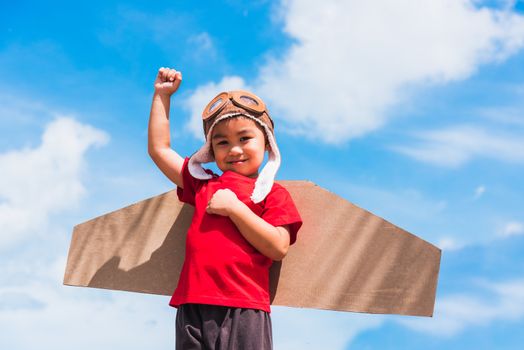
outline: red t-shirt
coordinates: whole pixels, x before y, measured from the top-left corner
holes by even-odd
[[[269,269],[273,261],[256,250],[242,235],[235,225],[228,217],[206,213],[206,206],[213,194],[219,189],[229,189],[256,214],[274,226],[289,226],[291,244],[295,242],[297,233],[302,223],[300,216],[287,190],[279,184],[274,184],[271,191],[262,202],[255,204],[250,199],[256,180],[231,171],[226,171],[220,176],[213,174],[213,178],[208,180],[200,180],[191,176],[187,168],[188,158],[186,158],[183,167],[183,188],[177,188],[178,198],[183,202],[193,205],[195,209],[193,218],[187,234],[185,259],[177,287],[169,304],[175,307],[187,303],[209,304],[236,307],[258,309],[270,312],[269,299]]]

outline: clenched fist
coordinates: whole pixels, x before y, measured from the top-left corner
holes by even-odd
[[[228,189],[218,189],[213,195],[211,199],[210,199],[206,208],[206,212],[210,214],[215,214],[225,216],[229,216],[238,204],[241,203],[240,201],[234,192]]]
[[[159,69],[156,79],[154,83],[155,92],[160,94],[170,96],[175,92],[176,92],[179,87],[182,80],[182,76],[181,72],[174,69],[166,68],[163,67]]]

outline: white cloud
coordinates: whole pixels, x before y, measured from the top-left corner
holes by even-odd
[[[65,210],[75,206],[85,194],[85,189],[80,180],[84,164],[85,153],[90,147],[103,145],[109,141],[107,134],[88,125],[82,124],[71,118],[59,117],[47,125],[42,137],[42,142],[38,147],[13,150],[0,154],[0,221],[1,230],[0,235],[0,249],[23,239],[30,234],[37,234],[44,229],[50,214]]]
[[[522,106],[506,106],[488,107],[477,110],[476,113],[478,115],[489,120],[494,121],[498,124],[506,124],[513,127],[520,127],[524,126],[524,105]],[[519,96],[518,99],[520,100],[523,98]]]
[[[261,70],[256,88],[268,101],[276,117],[286,121],[294,132],[335,144],[364,134],[385,125],[388,117],[387,108],[400,101],[407,90],[402,88],[423,83],[443,83],[468,78],[483,63],[503,60],[524,46],[524,18],[514,12],[475,7],[471,0],[425,0],[415,1],[403,0],[376,2],[368,1],[306,1],[290,0],[283,3],[284,31],[297,42],[280,58],[272,58]]]
[[[358,334],[364,331],[380,327],[383,323],[385,319],[383,315],[370,315],[353,313],[279,307],[273,307],[272,319],[275,348],[280,349],[292,350],[313,349],[345,349]]]
[[[484,185],[480,185],[475,189],[474,198],[474,199],[478,199],[484,194],[486,189]]]
[[[500,230],[500,234],[502,237],[506,237],[524,234],[524,224],[521,222],[516,221],[512,221],[507,223],[506,223],[502,229]]]
[[[216,49],[214,45],[213,40],[207,32],[203,32],[198,34],[190,36],[187,41],[194,46],[192,55],[196,58],[200,57],[208,61],[216,57]]]
[[[451,237],[442,237],[436,245],[441,249],[446,251],[457,250],[463,248],[464,244],[457,241],[455,238]]]
[[[407,146],[395,146],[391,148],[400,153],[404,154],[417,160],[441,166],[454,167],[460,166],[469,161],[474,157],[484,157],[514,163],[524,163],[524,141],[521,137],[510,134],[497,134],[475,126],[464,125],[450,128],[426,132],[422,132],[414,136],[418,139],[421,140],[419,144]]]
[[[304,1],[284,0],[275,15],[283,22],[285,33],[296,42],[280,57],[270,57],[260,69],[259,75],[249,82],[257,93],[266,100],[275,119],[281,122],[281,130],[330,143],[340,143],[370,132],[384,125],[388,118],[388,108],[408,97],[413,86],[428,84],[440,84],[464,79],[470,76],[483,64],[502,61],[524,47],[524,17],[505,5],[502,10],[483,8],[474,0],[400,0],[379,2],[351,0]],[[226,84],[233,77],[227,77],[218,84],[228,90],[235,88]],[[207,101],[200,101],[199,110],[205,106]]]
[[[67,117],[58,117],[47,125],[43,133],[41,143],[36,147],[7,151],[0,156],[0,248],[12,247],[3,251],[0,267],[0,345],[1,349],[35,349],[40,347],[56,349],[77,349],[81,350],[115,348],[137,349],[154,348],[173,348],[174,310],[167,306],[167,297],[152,296],[63,286],[62,281],[65,267],[67,240],[71,228],[64,229],[52,214],[61,214],[75,208],[86,193],[82,180],[82,173],[86,168],[86,152],[93,147],[103,146],[110,138],[105,132]],[[12,245],[30,236],[23,245]],[[55,254],[59,246],[61,254]]]
[[[452,295],[440,298],[436,302],[436,307],[433,319],[421,319],[415,318],[407,319],[399,319],[398,322],[414,330],[438,336],[454,336],[469,327],[485,326],[498,320],[518,320],[524,317],[524,280],[513,280],[508,282],[487,284],[484,287],[487,291],[494,294],[494,297],[484,298],[478,296],[463,294]]]
[[[47,106],[40,102],[34,99],[27,101],[27,99],[21,99],[2,88],[0,88],[0,122],[4,124],[34,124],[42,120],[43,116],[50,117],[51,112]]]
[[[166,297],[150,296],[131,293],[89,290],[81,288],[66,287],[59,284],[35,282],[15,287],[0,287],[0,326],[2,333],[0,344],[3,349],[35,349],[41,347],[58,350],[75,349],[81,350],[98,349],[120,349],[174,348],[173,335],[174,311],[168,307]]]

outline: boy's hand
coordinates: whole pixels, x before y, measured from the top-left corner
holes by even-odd
[[[171,69],[163,67],[159,69],[156,79],[154,83],[155,92],[162,95],[171,96],[175,92],[176,92],[182,80],[182,75],[180,71],[176,71],[175,69]]]
[[[240,201],[234,192],[228,189],[218,189],[213,195],[211,199],[210,199],[206,208],[206,212],[209,214],[215,214],[225,216],[230,216],[236,205],[240,203]]]

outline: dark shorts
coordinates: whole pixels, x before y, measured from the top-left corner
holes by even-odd
[[[266,312],[261,310],[226,307],[222,306],[195,304],[183,304],[178,307],[176,318],[176,350],[251,350],[272,350],[272,332],[270,315]]]

